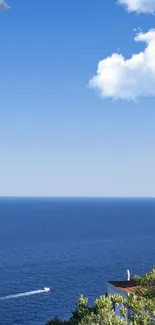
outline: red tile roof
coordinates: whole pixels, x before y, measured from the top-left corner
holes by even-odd
[[[129,280],[131,281],[112,281],[108,282],[108,283],[121,290],[125,292],[126,293],[135,293],[137,286],[137,284],[135,280],[133,279]]]

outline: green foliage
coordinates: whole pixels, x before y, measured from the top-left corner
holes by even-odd
[[[155,307],[154,303],[150,299],[136,296],[130,294],[127,299],[124,299],[120,296],[116,295],[107,297],[103,296],[95,300],[94,305],[91,309],[88,305],[88,299],[81,296],[77,302],[76,306],[77,306],[76,310],[73,313],[71,318],[67,321],[62,321],[58,318],[55,318],[51,321],[46,324],[49,325],[154,325],[155,321],[151,319],[155,316]],[[118,305],[120,306],[120,312],[122,316],[122,320],[115,315],[114,307]],[[127,313],[127,309],[132,311],[128,317],[128,322],[126,319]]]
[[[83,317],[90,313],[90,308],[88,306],[88,300],[89,299],[85,298],[82,294],[77,301],[76,305],[76,309],[75,310],[72,314],[72,316],[69,320],[69,325],[76,324],[77,324],[81,321]]]
[[[122,323],[122,320],[117,317],[114,311],[114,304],[119,304],[120,300],[122,303],[122,298],[119,296],[112,296],[108,297],[102,296],[101,297],[95,300],[94,306],[95,307],[91,308],[91,312],[86,314],[84,316],[79,324],[80,325],[113,325],[111,324],[120,325],[126,325],[127,323],[124,319],[124,323]]]
[[[155,298],[155,267],[153,267],[153,269],[149,272],[147,273],[143,276],[142,277],[136,276],[135,279],[137,282],[139,286],[136,293],[139,296],[147,297],[153,299],[151,298]]]
[[[129,318],[130,322],[136,322],[136,324],[145,324],[149,325],[151,324],[155,324],[155,321],[152,321],[152,320],[154,316],[155,307],[153,301],[152,301],[148,298],[141,297],[134,295],[129,295],[128,298],[127,302],[127,306],[130,311],[132,311]]]
[[[60,320],[58,317],[55,317],[54,319],[46,323],[48,324],[45,325],[65,325],[66,324],[67,325],[67,322],[65,321]]]

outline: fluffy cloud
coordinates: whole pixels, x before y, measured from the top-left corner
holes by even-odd
[[[9,7],[5,1],[4,0],[0,0],[0,10],[5,10],[9,9]]]
[[[121,4],[125,5],[127,9],[127,10],[132,12],[132,11],[140,13],[151,13],[151,14],[155,13],[155,0],[118,0],[118,3]]]
[[[99,62],[98,67],[97,73],[89,82],[89,86],[100,91],[102,97],[106,98],[107,97],[116,99],[120,99],[135,100],[140,97],[155,96],[155,30],[151,30],[146,33],[141,32],[135,37],[135,41],[146,42],[146,47],[144,51],[137,54],[133,54],[131,58],[127,60],[124,58],[122,54],[115,53]]]

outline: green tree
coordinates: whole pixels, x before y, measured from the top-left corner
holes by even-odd
[[[136,280],[138,285],[139,285],[136,294],[139,296],[147,297],[153,299],[155,298],[155,267],[153,267],[151,271],[147,273],[143,276],[142,277],[136,276],[135,279]]]
[[[81,296],[77,303],[77,307],[72,316],[69,320],[64,322],[56,318],[51,321],[46,324],[48,325],[93,325],[128,325],[126,324],[133,325],[151,325],[155,324],[153,317],[155,316],[155,306],[153,302],[148,298],[139,297],[134,295],[129,295],[127,299],[124,299],[120,296],[117,295],[113,296],[108,297],[102,296],[94,301],[94,306],[90,308],[88,305],[88,299]],[[118,318],[115,313],[114,307],[119,305],[121,311],[122,319]],[[129,313],[128,320],[126,317],[128,313],[128,310],[132,311]]]
[[[55,317],[55,318],[47,322],[47,325],[64,325],[66,322],[66,325],[67,325],[67,322],[63,321],[58,317]]]

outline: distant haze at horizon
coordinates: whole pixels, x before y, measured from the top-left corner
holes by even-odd
[[[13,196],[9,195],[11,196],[0,196],[0,199],[68,199],[80,199],[84,200],[85,198],[87,200],[91,199],[95,199],[112,200],[119,199],[117,200],[126,199],[130,199],[128,200],[137,199],[155,199],[155,196],[70,196],[49,196],[41,195],[35,196],[36,195],[27,196],[29,195],[22,196],[24,195]]]

